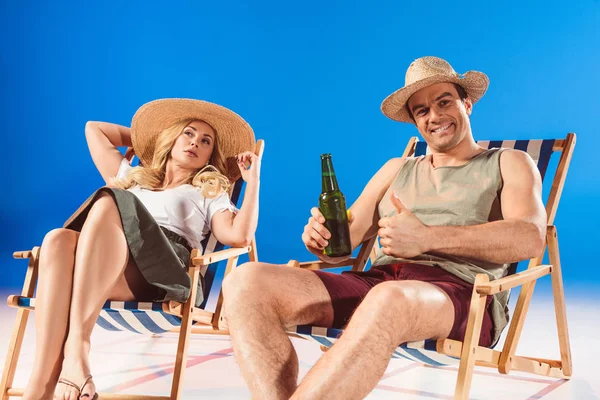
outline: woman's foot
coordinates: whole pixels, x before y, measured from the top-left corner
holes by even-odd
[[[58,383],[66,386],[72,389],[71,391],[68,390],[64,392],[62,396],[66,399],[70,400],[83,399],[91,400],[95,400],[99,397],[94,391],[93,396],[87,389],[92,378],[91,374],[85,378],[85,380],[79,385],[65,378],[61,378]],[[77,397],[73,397],[73,389],[75,392]]]
[[[55,392],[55,398],[58,400],[92,400],[96,398],[96,388],[91,376],[88,359],[89,346],[78,346],[77,351],[73,347],[66,344],[62,371]]]

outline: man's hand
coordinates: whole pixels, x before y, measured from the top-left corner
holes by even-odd
[[[309,251],[319,257],[319,259],[328,263],[334,263],[341,262],[349,257],[338,257],[334,258],[326,256],[323,251],[328,244],[328,240],[331,238],[331,234],[325,226],[325,219],[318,207],[313,207],[311,210],[311,216],[304,228],[304,231],[302,235],[302,240]],[[350,210],[347,211],[349,224],[353,222],[354,218]]]
[[[394,216],[379,219],[379,227],[378,234],[382,248],[384,254],[398,258],[411,258],[422,254],[428,250],[427,245],[429,227],[421,222],[402,202],[394,190],[391,194],[391,202],[399,213]]]

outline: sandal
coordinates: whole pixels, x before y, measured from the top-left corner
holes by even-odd
[[[58,381],[59,384],[64,384],[70,386],[74,388],[78,391],[80,395],[79,397],[80,399],[85,398],[89,398],[90,396],[88,393],[81,395],[81,393],[86,385],[91,378],[92,380],[92,375],[88,375],[85,379],[83,383],[79,386],[76,385],[76,384],[69,380],[64,378],[60,378]],[[91,400],[97,400],[98,398],[98,393],[95,393]]]

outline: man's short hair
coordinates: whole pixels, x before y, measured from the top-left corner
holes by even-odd
[[[464,102],[465,99],[469,97],[465,89],[460,85],[456,83],[452,83],[455,87],[460,100]],[[410,116],[413,120],[414,121],[415,120],[411,110],[410,109],[407,101],[405,105],[406,109],[407,109]]]

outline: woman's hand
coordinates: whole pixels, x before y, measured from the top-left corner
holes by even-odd
[[[237,165],[240,170],[242,178],[245,182],[250,183],[258,183],[260,180],[260,176],[261,162],[262,154],[260,157],[253,153],[254,152],[247,151],[236,156]]]

